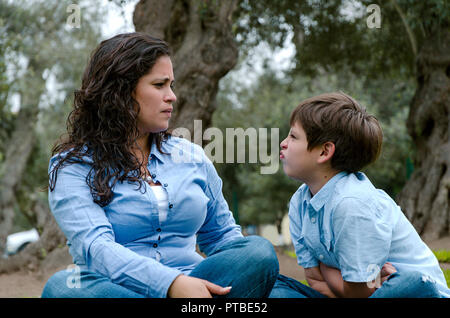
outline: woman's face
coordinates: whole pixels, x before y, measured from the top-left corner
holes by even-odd
[[[173,108],[172,104],[176,101],[176,96],[172,90],[174,79],[172,63],[169,56],[160,56],[150,71],[150,72],[140,78],[135,89],[134,97],[140,106],[140,110],[137,121],[141,134],[156,133],[167,130],[169,125],[169,121]]]

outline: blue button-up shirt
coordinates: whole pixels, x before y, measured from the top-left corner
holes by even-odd
[[[114,197],[111,203],[103,208],[94,203],[86,179],[92,165],[92,160],[88,154],[83,158],[84,162],[68,165],[59,170],[54,191],[49,191],[49,201],[51,210],[58,224],[68,239],[69,251],[75,263],[83,269],[97,272],[108,277],[114,282],[149,297],[166,297],[168,289],[175,278],[182,273],[188,274],[204,259],[196,251],[196,242],[202,252],[208,255],[225,243],[242,236],[240,227],[236,224],[222,193],[222,182],[210,160],[206,156],[202,148],[181,138],[170,137],[162,145],[163,154],[158,151],[156,145],[152,145],[148,166],[154,180],[162,185],[168,195],[168,212],[165,220],[160,222],[156,197],[145,181],[140,191],[137,183],[118,182],[113,189]],[[49,172],[58,160],[58,154],[50,159]]]
[[[344,280],[351,282],[366,282],[374,280],[382,267],[387,262],[391,262],[398,271],[409,270],[419,271],[435,280],[442,295],[450,297],[443,273],[435,256],[423,241],[395,202],[383,191],[375,188],[369,180],[363,173],[349,174],[342,171],[331,179],[312,197],[308,186],[304,184],[298,189],[291,199],[289,208],[290,230],[299,265],[305,268],[318,266],[320,262],[340,270]]]

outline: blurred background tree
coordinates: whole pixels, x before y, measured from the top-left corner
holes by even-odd
[[[14,270],[26,263],[31,267],[36,267],[39,261],[50,251],[65,244],[65,239],[54,221],[48,208],[47,195],[43,189],[48,182],[47,169],[51,147],[57,138],[64,132],[65,120],[70,110],[73,92],[80,84],[82,72],[92,50],[99,43],[103,12],[99,7],[80,2],[80,7],[83,12],[82,28],[73,27],[66,22],[71,12],[66,10],[72,1],[0,1],[0,26],[2,33],[0,44],[2,76],[0,78],[0,109],[1,115],[0,142],[0,253],[3,253],[7,235],[21,229],[33,227],[38,229],[41,238],[38,244],[32,244],[26,248],[24,253],[0,263],[0,272]]]

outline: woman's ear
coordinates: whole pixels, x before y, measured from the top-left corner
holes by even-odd
[[[335,152],[335,144],[332,142],[327,142],[322,145],[321,152],[318,159],[318,163],[324,163],[330,160],[333,156]]]

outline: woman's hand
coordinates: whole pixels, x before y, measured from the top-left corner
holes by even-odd
[[[184,275],[179,275],[172,283],[168,291],[168,297],[173,298],[212,298],[212,295],[225,295],[229,293],[232,287],[222,287],[206,280]]]

